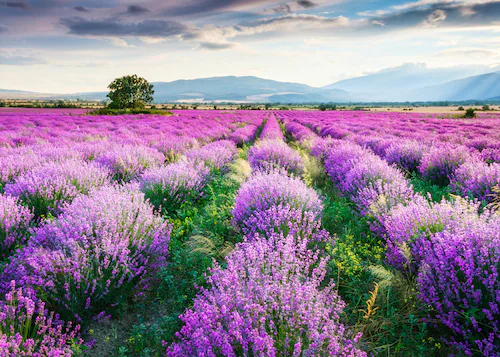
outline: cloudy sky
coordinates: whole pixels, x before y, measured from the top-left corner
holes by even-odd
[[[339,80],[409,63],[425,64],[430,67],[445,67],[469,65],[495,66],[500,64],[500,0],[422,0],[416,1],[394,0],[296,0],[292,1],[258,0],[141,0],[0,0],[0,88],[59,93],[105,90],[108,83],[117,76],[136,73],[152,81],[165,81],[227,75],[252,75],[276,80],[298,82],[316,86],[328,85]]]

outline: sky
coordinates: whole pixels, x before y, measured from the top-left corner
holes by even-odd
[[[158,0],[0,0],[0,89],[26,90],[47,93],[70,93],[106,90],[107,85],[116,77],[135,73],[151,81],[167,81],[231,75],[254,76],[288,82],[297,82],[319,87],[344,79],[364,75],[407,64],[433,67],[480,66],[490,68],[500,65],[500,0],[356,0],[295,0],[291,1],[257,0]]]

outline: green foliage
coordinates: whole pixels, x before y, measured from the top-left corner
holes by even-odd
[[[458,109],[460,111],[464,111],[465,110],[463,106],[459,106]]]
[[[465,113],[463,117],[466,118],[475,118],[476,116],[475,109],[473,108],[468,108]]]
[[[111,90],[107,96],[111,101],[109,107],[112,109],[124,109],[128,108],[139,109],[145,108],[145,104],[153,102],[153,93],[154,95],[153,85],[143,78],[139,77],[136,74],[131,76],[125,76],[116,79],[107,87]]]
[[[331,104],[320,104],[318,107],[318,108],[320,111],[333,110],[337,110],[337,105]]]
[[[482,106],[482,110],[485,111],[489,111],[490,110],[490,106],[486,104]]]
[[[410,177],[411,183],[413,186],[414,191],[426,197],[430,197],[433,202],[438,202],[443,199],[450,200],[450,186],[444,186],[444,187],[433,184],[426,180],[422,179],[422,177],[416,173],[413,173]]]

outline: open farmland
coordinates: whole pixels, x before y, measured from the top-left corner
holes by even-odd
[[[348,111],[175,111],[173,116],[138,115],[86,116],[79,111],[0,110],[0,291],[0,356],[282,356],[500,356],[500,115],[491,112],[472,119],[450,119],[438,114]]]

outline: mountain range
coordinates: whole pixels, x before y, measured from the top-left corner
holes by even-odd
[[[406,64],[401,66],[387,69],[362,76],[344,80],[319,88],[297,83],[275,81],[251,76],[238,77],[234,76],[217,77],[167,82],[154,82],[155,102],[253,102],[295,103],[348,102],[393,102],[486,100],[500,97],[500,67],[492,68],[484,66],[464,66],[448,68],[432,68],[419,64]],[[0,99],[71,99],[102,100],[106,99],[106,92],[91,92],[59,95],[0,89]]]

